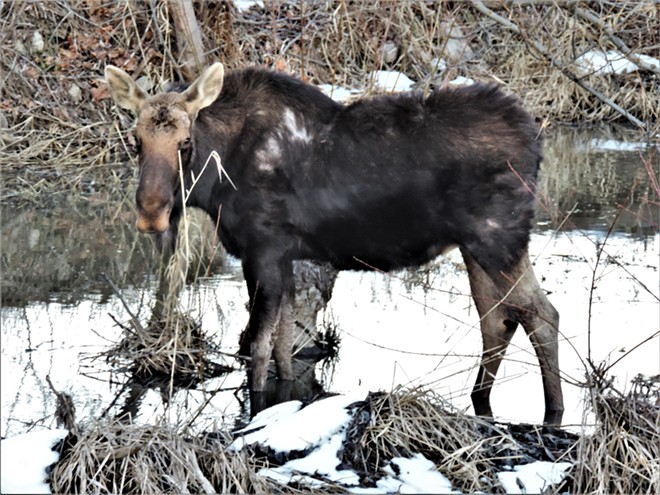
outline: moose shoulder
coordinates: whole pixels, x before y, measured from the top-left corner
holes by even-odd
[[[429,96],[406,94],[368,98],[346,106],[333,101],[316,88],[289,76],[253,68],[224,74],[223,65],[215,63],[184,91],[147,95],[120,68],[106,67],[106,79],[116,104],[137,114],[137,136],[140,142],[140,178],[136,195],[139,231],[171,235],[176,229],[183,202],[204,209],[219,226],[219,236],[228,252],[241,259],[250,299],[248,330],[251,358],[250,389],[257,392],[264,389],[269,358],[274,357],[279,379],[291,380],[291,306],[294,294],[292,261],[302,259],[330,262],[339,269],[391,269],[422,264],[451,247],[459,246],[467,267],[472,294],[481,320],[483,355],[472,397],[476,414],[491,415],[489,395],[502,357],[519,323],[533,343],[541,368],[545,399],[545,422],[559,424],[564,410],[558,364],[558,314],[536,282],[527,251],[533,216],[534,192],[541,155],[539,129],[514,98],[487,84],[433,91]],[[219,155],[223,170],[207,163],[213,151]]]

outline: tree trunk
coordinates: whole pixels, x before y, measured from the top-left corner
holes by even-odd
[[[197,77],[206,64],[204,49],[200,30],[195,15],[192,1],[170,0],[169,6],[175,26],[176,36],[178,51],[178,64],[183,74],[188,80],[192,80]]]
[[[294,305],[294,323],[293,337],[294,347],[293,351],[295,356],[312,360],[324,357],[328,350],[323,334],[317,330],[317,316],[319,312],[325,309],[331,297],[338,271],[328,263],[315,263],[308,261],[299,261],[294,263],[294,274],[296,291]]]

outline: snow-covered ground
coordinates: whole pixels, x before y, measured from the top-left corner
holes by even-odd
[[[351,470],[338,469],[341,462],[341,450],[346,437],[346,431],[355,413],[356,403],[366,398],[360,394],[331,396],[302,407],[300,400],[282,403],[260,412],[246,427],[237,432],[238,437],[229,447],[229,451],[238,451],[256,444],[280,454],[295,452],[307,452],[305,456],[291,460],[280,466],[262,469],[259,474],[284,485],[293,482],[322,490],[328,483],[343,485],[349,492],[362,494],[367,493],[459,493],[431,460],[418,453],[409,458],[397,457],[390,459],[375,487],[361,486],[358,474]],[[59,457],[50,448],[66,436],[67,431],[59,429],[31,432],[1,441],[2,460],[1,487],[2,493],[50,493],[46,480],[46,471]],[[498,473],[498,480],[508,493],[539,493],[553,484],[561,482],[571,464],[566,462],[552,463],[539,461],[528,464],[515,466],[510,470]]]
[[[47,474],[46,470],[59,459],[59,455],[50,448],[66,437],[68,431],[64,429],[56,429],[54,430],[43,430],[30,432],[5,439],[0,442],[0,493],[5,494],[46,494],[51,493],[49,486],[46,482]]]
[[[279,453],[295,450],[309,452],[306,456],[292,460],[279,467],[264,469],[259,473],[283,484],[293,481],[320,488],[327,482],[339,483],[353,493],[459,493],[431,460],[418,453],[409,458],[398,457],[391,459],[381,478],[376,483],[376,487],[361,487],[358,475],[351,470],[337,470],[340,460],[340,450],[346,437],[346,430],[354,414],[353,404],[366,397],[358,395],[340,395],[320,400],[302,408],[300,402],[294,401],[275,406],[260,413],[242,430],[243,434],[229,448],[233,450],[239,450],[255,443]],[[562,482],[570,463],[535,462],[530,464],[515,466],[512,470],[498,473],[498,478],[508,493],[539,493],[550,485]]]

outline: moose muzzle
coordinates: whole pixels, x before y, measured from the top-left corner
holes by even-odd
[[[169,226],[174,197],[174,186],[177,180],[176,168],[172,166],[165,160],[157,160],[143,163],[136,195],[136,200],[138,216],[136,226],[140,233],[164,233]]]

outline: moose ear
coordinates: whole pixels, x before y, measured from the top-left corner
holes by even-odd
[[[184,96],[188,104],[188,110],[191,114],[195,115],[202,109],[212,104],[219,96],[223,86],[224,74],[224,68],[222,63],[217,62],[204,70],[197,80],[184,92]]]
[[[126,72],[112,65],[108,65],[105,69],[105,79],[109,87],[111,96],[117,105],[123,108],[137,113],[143,101],[147,98],[147,94],[140,88]]]

